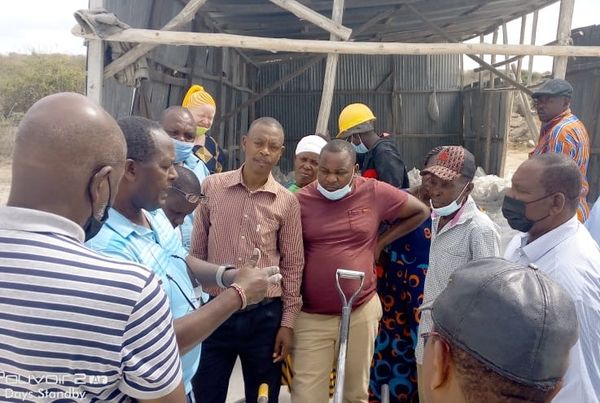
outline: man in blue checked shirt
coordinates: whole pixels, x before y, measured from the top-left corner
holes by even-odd
[[[140,263],[151,268],[160,279],[170,301],[177,341],[182,358],[184,385],[188,400],[193,402],[191,380],[197,369],[200,357],[200,343],[233,313],[247,304],[256,303],[264,298],[269,282],[277,282],[280,278],[277,267],[255,269],[259,256],[256,252],[249,264],[238,270],[232,267],[216,265],[188,256],[169,221],[164,214],[151,214],[159,209],[166,196],[166,190],[177,176],[174,166],[174,149],[170,138],[158,124],[142,117],[126,117],[118,122],[124,134],[127,144],[127,159],[124,173],[113,207],[109,211],[108,219],[98,235],[89,241],[88,245],[99,252],[126,260]],[[198,284],[227,288],[218,301],[201,307],[193,289]]]

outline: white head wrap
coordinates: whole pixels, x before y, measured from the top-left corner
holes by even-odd
[[[321,150],[327,143],[325,139],[319,136],[315,135],[309,135],[302,138],[298,143],[296,148],[295,155],[305,152],[310,152],[320,154]]]

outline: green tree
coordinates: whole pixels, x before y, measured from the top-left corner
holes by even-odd
[[[34,54],[28,55],[9,54],[8,56],[0,56],[0,114],[5,117],[15,113],[24,113],[33,103],[42,98],[53,93],[66,91],[83,93],[85,88],[85,57],[56,54]]]

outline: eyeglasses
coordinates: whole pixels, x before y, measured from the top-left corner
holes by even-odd
[[[205,204],[209,201],[207,196],[202,194],[198,195],[194,193],[187,193],[180,189],[175,186],[171,185],[169,188],[174,190],[179,193],[184,197],[186,201],[192,204]]]

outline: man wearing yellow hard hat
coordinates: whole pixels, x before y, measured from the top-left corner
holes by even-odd
[[[378,135],[374,129],[375,116],[369,107],[361,103],[354,103],[346,106],[339,115],[339,132],[336,138],[352,142],[357,153],[362,176],[380,180],[399,188],[408,188],[409,184],[405,166],[395,145],[392,140]]]
[[[187,108],[192,114],[197,124],[194,154],[204,162],[211,174],[222,172],[225,161],[225,155],[214,138],[207,134],[212,125],[216,111],[216,104],[212,96],[199,85],[193,85],[187,92],[182,102],[182,106]]]

